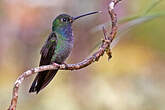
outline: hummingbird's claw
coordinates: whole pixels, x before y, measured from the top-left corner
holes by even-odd
[[[58,64],[54,62],[53,61],[52,65],[59,68],[59,64]]]

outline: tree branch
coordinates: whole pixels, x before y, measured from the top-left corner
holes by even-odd
[[[110,60],[111,56],[111,53],[110,48],[109,48],[117,32],[117,17],[115,11],[114,13],[114,8],[117,3],[122,0],[112,0],[109,4],[108,11],[110,15],[112,24],[111,31],[109,35],[110,36],[107,36],[107,32],[103,27],[104,38],[100,47],[97,52],[96,52],[91,56],[80,62],[76,64],[62,64],[60,65],[55,63],[51,65],[42,66],[34,68],[31,69],[25,72],[21,75],[19,76],[14,85],[13,90],[11,102],[11,104],[8,109],[9,110],[16,110],[16,107],[18,99],[18,91],[20,86],[25,79],[33,74],[43,71],[48,70],[60,69],[61,70],[76,70],[87,67],[89,65],[95,62],[96,61],[98,61],[100,57],[104,55],[105,51],[109,58]]]

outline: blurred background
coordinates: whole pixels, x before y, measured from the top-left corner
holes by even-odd
[[[112,58],[109,62],[106,54],[97,62],[81,70],[75,71],[59,71],[53,81],[43,90],[38,94],[29,94],[28,91],[35,75],[28,78],[24,81],[19,90],[19,96],[17,110],[87,110],[165,110],[165,35],[165,0],[123,0],[116,8],[119,21],[119,31],[117,37],[113,43]],[[33,67],[38,66],[40,56],[39,52],[44,42],[51,30],[51,24],[56,16],[62,13],[67,13],[74,16],[86,13],[90,11],[101,10],[105,12],[101,15],[95,15],[83,18],[77,21],[73,25],[75,44],[72,53],[66,63],[75,63],[84,59],[90,55],[99,47],[99,43],[103,36],[101,29],[105,25],[109,30],[110,26],[110,18],[107,12],[107,8],[109,0],[45,0],[1,0],[0,3],[0,70],[0,110],[4,110],[8,108],[11,98],[13,85],[17,77],[23,72]]]

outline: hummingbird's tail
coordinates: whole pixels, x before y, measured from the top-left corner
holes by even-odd
[[[38,73],[35,79],[32,84],[30,90],[29,88],[29,93],[32,92],[36,92],[37,93],[42,89],[47,86],[56,74],[58,70],[59,69],[55,70],[51,70],[40,72]]]

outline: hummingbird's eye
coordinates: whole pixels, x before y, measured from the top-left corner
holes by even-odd
[[[61,21],[63,22],[67,22],[67,19],[66,18],[62,18]]]

